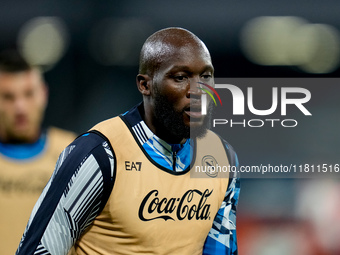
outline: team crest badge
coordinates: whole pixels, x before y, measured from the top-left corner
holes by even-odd
[[[202,158],[202,167],[203,167],[205,171],[204,171],[208,176],[213,178],[217,176],[218,174],[217,168],[218,164],[216,160],[213,156],[209,155],[207,155]]]

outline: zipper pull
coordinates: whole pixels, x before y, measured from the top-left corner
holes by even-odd
[[[175,151],[174,150],[172,156],[173,154],[173,171],[176,172],[176,160],[177,152]]]

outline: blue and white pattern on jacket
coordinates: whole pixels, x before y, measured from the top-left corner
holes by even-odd
[[[79,137],[63,151],[59,158],[54,172],[34,208],[16,254],[18,255],[41,254],[47,255],[51,254],[66,255],[78,238],[93,221],[105,205],[114,184],[115,168],[115,155],[106,138],[99,134],[91,132]],[[171,145],[155,136],[146,125],[142,119],[137,106],[123,115],[124,120],[131,128],[134,135],[150,158],[169,171],[181,172],[189,167],[193,149],[189,139],[182,145]],[[238,251],[236,233],[236,207],[240,191],[239,180],[238,176],[232,176],[222,204],[216,216],[204,246],[203,254],[218,255],[223,254],[236,255]],[[230,145],[225,141],[229,162],[233,165],[238,166],[237,156]]]

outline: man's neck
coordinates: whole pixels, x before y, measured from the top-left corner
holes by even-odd
[[[170,144],[183,144],[185,143],[187,139],[185,138],[174,136],[169,133],[165,128],[161,128],[154,124],[156,122],[152,116],[154,116],[150,109],[145,109],[145,105],[144,107],[139,107],[139,109],[141,116],[145,123],[151,131],[152,132],[159,138]],[[142,108],[142,112],[141,109],[141,108]]]

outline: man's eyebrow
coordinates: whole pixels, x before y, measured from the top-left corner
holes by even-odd
[[[172,71],[181,70],[185,71],[192,72],[190,67],[185,65],[177,65],[173,66],[169,71],[171,72]],[[203,67],[202,70],[203,71],[214,71],[214,69],[212,65],[207,65]]]
[[[205,70],[214,71],[214,67],[211,65],[206,65],[203,70]]]

